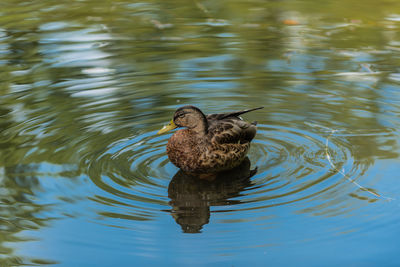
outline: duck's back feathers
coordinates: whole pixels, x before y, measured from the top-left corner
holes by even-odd
[[[208,134],[212,143],[246,143],[251,141],[254,137],[256,133],[256,122],[250,123],[242,120],[239,116],[245,113],[264,108],[259,106],[258,108],[250,109],[234,112],[225,113],[217,114],[211,114],[206,116],[208,123]]]
[[[254,137],[256,133],[256,125],[233,117],[227,119],[215,121],[209,121],[208,135],[210,139],[211,143],[215,143],[220,144],[230,143],[234,144],[241,143],[241,144],[250,142]]]

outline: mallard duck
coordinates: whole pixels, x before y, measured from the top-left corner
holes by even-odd
[[[167,145],[167,153],[170,160],[173,164],[187,173],[196,174],[214,174],[222,171],[229,170],[239,165],[244,159],[249,149],[251,140],[253,139],[256,133],[256,122],[250,123],[242,120],[239,116],[245,113],[263,108],[261,107],[234,112],[206,115],[198,108],[194,106],[184,106],[177,109],[170,123],[162,128],[157,134],[161,134],[176,128],[184,127],[185,129],[177,130],[170,138]]]

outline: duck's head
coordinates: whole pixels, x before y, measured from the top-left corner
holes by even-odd
[[[177,109],[174,114],[173,118],[168,125],[165,125],[162,129],[158,131],[158,135],[169,131],[179,127],[185,127],[194,131],[199,134],[203,133],[204,135],[207,131],[208,125],[206,117],[200,109],[194,106],[184,106]]]

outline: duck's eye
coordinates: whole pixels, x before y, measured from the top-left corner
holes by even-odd
[[[178,115],[178,118],[182,118],[185,117],[185,114],[182,114]]]

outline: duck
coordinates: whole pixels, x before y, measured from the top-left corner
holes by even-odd
[[[199,108],[191,105],[187,105],[178,108],[175,112],[171,121],[157,132],[162,134],[177,128],[183,128],[178,130],[169,138],[166,149],[169,160],[176,166],[188,174],[193,175],[199,175],[205,177],[209,176],[213,177],[217,174],[224,171],[230,170],[240,165],[246,157],[250,147],[250,144],[256,134],[257,128],[257,122],[248,122],[243,120],[240,115],[264,108],[260,107],[232,112],[205,115]]]

